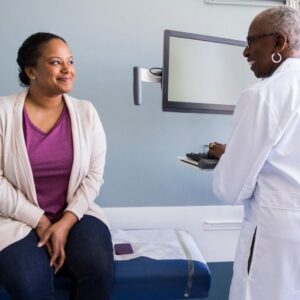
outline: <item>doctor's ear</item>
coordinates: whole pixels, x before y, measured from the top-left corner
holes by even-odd
[[[279,52],[287,48],[288,48],[288,40],[286,36],[286,35],[279,33],[275,36],[275,49]]]

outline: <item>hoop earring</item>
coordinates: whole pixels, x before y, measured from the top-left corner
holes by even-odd
[[[276,64],[280,63],[282,61],[282,57],[280,53],[273,53],[271,57],[272,62]],[[277,55],[277,59],[275,58]]]

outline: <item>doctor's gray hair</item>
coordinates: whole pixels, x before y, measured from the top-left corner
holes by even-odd
[[[260,18],[264,20],[268,26],[271,32],[276,32],[280,33],[285,34],[288,40],[289,47],[294,50],[300,50],[300,13],[293,8],[286,6],[276,6],[278,7],[273,7],[266,10],[258,14],[256,18]]]

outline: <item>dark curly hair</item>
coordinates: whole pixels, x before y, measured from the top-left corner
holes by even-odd
[[[67,44],[65,40],[61,37],[51,33],[41,32],[33,34],[26,39],[21,46],[18,51],[17,60],[16,60],[19,66],[19,77],[20,85],[26,87],[30,85],[30,81],[25,71],[25,67],[35,67],[38,59],[41,55],[41,49],[44,44],[53,39],[59,39],[63,41],[63,42]]]

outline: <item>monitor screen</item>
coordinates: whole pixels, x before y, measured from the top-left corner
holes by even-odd
[[[197,34],[166,30],[164,34],[164,53],[162,85],[163,91],[163,111],[170,111],[212,113],[231,114],[241,92],[252,83],[257,81],[247,62],[247,59],[242,54],[247,42],[242,41]]]

